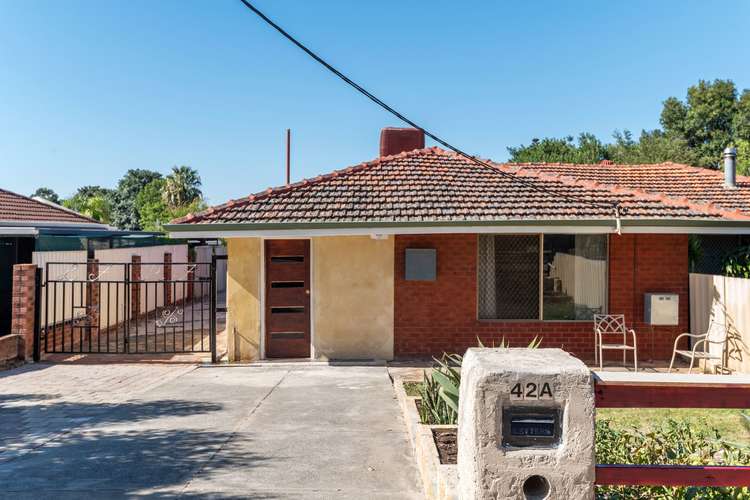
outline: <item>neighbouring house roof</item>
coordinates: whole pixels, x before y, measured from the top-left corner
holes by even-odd
[[[685,198],[696,204],[712,204],[727,210],[739,210],[750,215],[750,177],[737,175],[736,188],[728,190],[724,185],[724,175],[722,171],[696,167],[670,162],[651,164],[627,165],[603,162],[599,164],[567,164],[555,163],[533,164],[516,164],[520,170],[529,169],[535,172],[557,175],[584,181],[592,181],[611,186],[618,186],[653,193],[661,193],[672,198]]]
[[[705,221],[709,224],[730,221],[750,223],[750,180],[739,176],[738,189],[730,190],[723,188],[723,178],[719,172],[673,164],[630,166],[626,165],[502,164],[479,165],[452,152],[432,147],[385,157],[289,185],[270,189],[175,220],[167,229],[174,231],[227,227],[238,228],[252,226],[298,226],[324,224],[380,226],[406,224],[419,225],[551,221],[613,221],[614,215],[611,204],[619,202],[624,209],[622,220],[687,221]]]
[[[90,227],[96,226],[104,229],[108,227],[94,219],[82,215],[76,212],[49,202],[45,202],[5,190],[0,188],[0,226],[39,227],[67,225]]]

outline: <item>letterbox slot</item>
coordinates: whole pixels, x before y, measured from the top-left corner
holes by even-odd
[[[512,407],[503,409],[502,445],[508,447],[551,447],[559,444],[561,435],[561,409],[556,407],[551,408],[529,407]]]

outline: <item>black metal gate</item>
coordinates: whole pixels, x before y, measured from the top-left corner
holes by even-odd
[[[40,351],[46,353],[122,354],[211,353],[212,361],[216,362],[216,338],[217,318],[216,295],[216,260],[209,262],[157,262],[104,263],[93,261],[80,263],[64,262],[50,262],[45,265],[39,293],[38,322],[38,339]]]

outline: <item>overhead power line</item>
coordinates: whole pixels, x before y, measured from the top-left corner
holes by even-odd
[[[623,210],[619,202],[599,202],[555,191],[536,184],[516,175],[502,170],[486,162],[467,153],[437,136],[419,125],[383,101],[363,87],[355,82],[307,47],[273,21],[247,0],[239,0],[242,4],[304,52],[339,78],[379,106],[410,126],[419,130],[439,144],[468,160],[482,166],[489,168],[513,181],[524,185],[531,189],[553,195],[571,201],[601,208],[608,208],[613,210],[619,226],[619,218]]]

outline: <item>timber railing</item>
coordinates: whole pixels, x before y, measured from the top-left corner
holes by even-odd
[[[596,408],[687,408],[750,409],[750,375],[696,375],[645,373],[595,372]],[[654,486],[687,486],[742,487],[750,486],[750,466],[720,466],[598,464],[596,468],[596,484],[616,486],[631,485]]]

